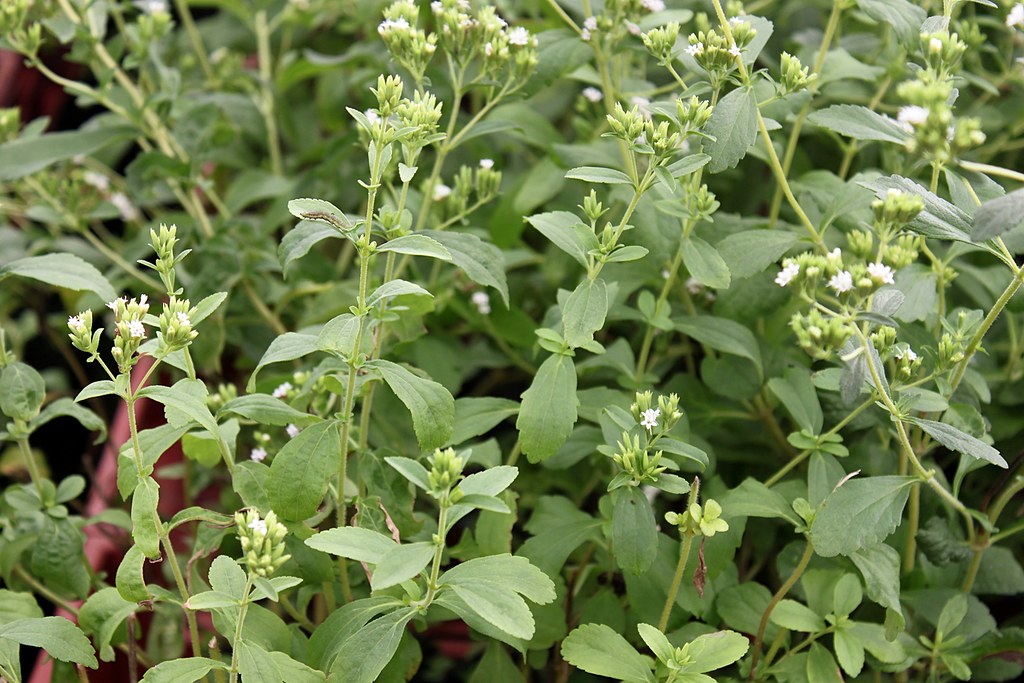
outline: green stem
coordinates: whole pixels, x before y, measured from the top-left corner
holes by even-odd
[[[240,606],[232,644],[232,657],[230,671],[229,675],[230,679],[230,683],[237,683],[239,674],[238,669],[238,655],[244,622],[249,602],[249,595],[251,591],[253,583],[252,573],[248,573],[247,582],[241,605]]]
[[[27,439],[24,438],[17,439],[19,449],[22,454],[32,482],[37,491],[40,501],[44,501],[44,496],[42,484],[43,479],[39,471]]]
[[[163,524],[159,521],[159,516],[154,513],[161,538],[160,539],[169,562],[175,582],[183,602],[187,602],[190,596],[188,589],[179,565],[178,560],[171,541],[169,535],[165,534]],[[191,609],[184,608],[188,625],[193,656],[198,657],[202,656],[201,644],[199,638],[199,632],[196,615]]]
[[[907,505],[908,515],[908,526],[906,540],[906,544],[904,548],[902,573],[907,576],[914,570],[916,562],[916,535],[919,527],[920,509],[920,482],[915,482],[911,487]]]
[[[993,175],[1024,183],[1024,173],[1017,171],[993,165],[983,163],[967,161],[959,161],[961,167],[967,170]]]
[[[1013,278],[1004,291],[996,301],[969,342],[962,359],[953,372],[950,382],[950,396],[959,385],[973,356],[980,346],[985,335],[1013,296],[1021,286],[1023,270],[1017,268]]]
[[[814,76],[820,75],[825,58],[833,40],[838,26],[845,0],[833,0],[833,7],[827,23],[821,45],[812,72]],[[804,122],[811,110],[813,98],[812,96],[803,106],[795,119],[783,158],[782,169],[784,174],[788,174],[791,168]],[[769,227],[774,227],[778,217],[783,196],[781,185],[778,185],[773,196],[769,217]]]
[[[755,640],[752,649],[750,680],[755,680],[758,662],[760,658],[764,636],[770,616],[776,605],[780,602],[799,579],[808,565],[814,553],[812,544],[808,540],[805,550],[793,572],[785,582],[772,597],[761,618]]]
[[[207,51],[193,18],[187,0],[175,0],[175,6],[179,17],[188,35],[193,47],[193,52],[197,57],[204,74],[208,81],[214,81],[214,75],[209,62]]]
[[[449,504],[446,497],[440,503],[440,507],[438,521],[438,529],[435,541],[435,549],[428,586],[428,591],[423,600],[418,603],[423,609],[430,606],[438,590],[438,579],[445,546],[447,519]]]
[[[273,90],[272,57],[270,47],[270,32],[268,28],[266,10],[260,10],[255,13],[254,28],[257,39],[258,58],[261,87],[261,104],[260,108],[267,131],[268,143],[272,172],[279,177],[283,172],[280,138],[275,116],[275,101]]]
[[[690,531],[684,532],[684,537],[672,582],[669,590],[668,595],[659,620],[658,629],[664,632],[667,627],[668,621],[679,590],[691,549],[693,539],[695,534]]]

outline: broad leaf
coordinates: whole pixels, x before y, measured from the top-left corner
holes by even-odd
[[[372,367],[379,371],[384,380],[395,394],[409,410],[412,416],[414,430],[421,449],[430,450],[446,445],[450,440],[454,425],[454,400],[450,392],[441,384],[415,374],[405,367],[387,360],[377,360],[367,363],[365,367]]]
[[[577,380],[575,366],[569,357],[556,354],[547,358],[538,370],[529,388],[521,394],[522,401],[515,427],[519,430],[522,450],[532,463],[540,462],[554,455],[570,436],[577,419],[577,407],[579,403],[576,393]]]
[[[98,665],[93,649],[84,633],[74,624],[66,618],[53,616],[52,617],[32,618],[14,620],[0,627],[0,639],[5,639],[24,645],[42,648],[53,658],[61,661],[78,663],[95,669]]]
[[[684,240],[682,247],[683,251],[683,262],[690,274],[703,285],[716,289],[725,289],[729,287],[731,280],[731,275],[727,264],[718,250],[699,237],[691,236]]]
[[[213,669],[227,671],[230,667],[221,661],[199,657],[189,657],[191,658],[172,659],[161,662],[146,671],[141,683],[193,683],[202,679]]]
[[[833,106],[814,112],[808,117],[808,121],[816,125],[857,140],[881,141],[902,144],[912,136],[896,121],[862,106],[842,104]]]
[[[711,118],[705,128],[705,132],[715,140],[704,143],[704,151],[712,157],[707,169],[712,173],[718,173],[736,166],[757,138],[757,100],[753,89],[740,87],[733,90],[720,100],[715,107]]]
[[[752,332],[742,324],[724,318],[703,315],[699,316],[687,316],[672,319],[676,329],[699,342],[719,351],[743,357],[752,361],[758,370],[759,375],[763,374],[762,360],[758,343]]]
[[[138,132],[131,126],[118,126],[88,130],[53,133],[31,138],[19,138],[0,145],[0,181],[11,181],[33,174],[55,163],[81,155],[89,155],[111,144],[127,140],[135,136]],[[113,299],[115,295],[107,297],[100,295],[105,300]]]
[[[108,280],[91,264],[72,254],[66,253],[52,253],[39,256],[26,257],[12,261],[0,268],[0,281],[11,275],[33,279],[50,285],[78,291],[91,291],[106,302],[116,297],[116,292]]]
[[[266,487],[272,509],[284,519],[298,521],[306,519],[314,514],[327,492],[330,481],[335,478],[340,466],[341,441],[338,424],[332,421],[326,421],[305,428],[295,437],[289,440],[274,457],[266,481]]]
[[[509,293],[505,270],[504,254],[500,248],[472,234],[464,233],[433,231],[423,231],[423,234],[440,243],[449,252],[452,262],[477,284],[493,288],[498,291],[506,307],[509,307]]]
[[[654,683],[655,679],[650,660],[640,654],[616,631],[604,624],[585,624],[576,629],[566,637],[562,644],[561,652],[564,659],[574,666],[589,673],[632,683]]]
[[[609,304],[606,284],[602,280],[584,279],[570,295],[566,301],[562,311],[565,342],[572,348],[578,348],[593,341],[594,333],[603,327]]]
[[[825,500],[823,508],[818,511],[810,530],[810,538],[816,552],[823,557],[831,557],[840,554],[849,556],[864,547],[881,542],[893,532],[900,523],[911,485],[916,481],[913,477],[891,476],[881,476],[852,479],[843,484]]]
[[[638,487],[629,486],[620,488],[613,492],[614,508],[612,519],[612,549],[618,566],[632,574],[639,575],[647,571],[656,559],[658,547],[658,538],[654,513],[649,501]]]

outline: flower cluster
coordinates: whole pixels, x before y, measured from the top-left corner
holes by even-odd
[[[706,499],[703,509],[697,502],[692,502],[684,513],[667,512],[664,517],[668,523],[677,526],[683,532],[710,538],[716,534],[728,531],[729,527],[728,523],[721,518],[722,508],[718,502],[712,499]]]
[[[465,465],[465,459],[457,455],[453,448],[436,449],[428,459],[430,466],[427,479],[429,490],[432,496],[443,503],[452,502],[457,502],[452,494],[452,490],[462,478],[462,472]]]
[[[271,511],[262,520],[257,510],[249,510],[244,513],[236,512],[234,518],[245,562],[250,572],[262,577],[269,578],[292,556],[285,553],[286,547],[284,541],[288,529],[278,521],[275,513]]]
[[[654,434],[656,429],[658,434],[670,432],[684,415],[679,408],[679,399],[678,394],[660,395],[655,404],[652,391],[636,392],[634,403],[630,406],[630,411],[633,416],[649,434]]]
[[[742,50],[752,42],[758,32],[747,22],[735,18],[729,21],[733,41],[713,29],[690,34],[687,39],[688,45],[685,51],[707,72],[712,84],[720,82],[735,65],[742,54]]]

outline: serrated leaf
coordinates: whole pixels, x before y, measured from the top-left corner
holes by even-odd
[[[472,234],[455,232],[423,231],[423,235],[430,237],[444,246],[450,254],[452,262],[477,284],[493,288],[499,292],[506,307],[509,307],[509,294],[503,253],[497,246]]]
[[[30,421],[38,415],[46,394],[44,381],[42,377],[33,367],[19,361],[9,363],[0,370],[0,411],[9,417],[26,421]]]
[[[821,556],[850,555],[867,546],[881,542],[893,532],[900,523],[911,485],[916,480],[912,477],[890,476],[878,476],[852,479],[843,484],[825,500],[823,508],[818,511],[810,530],[810,538],[816,552]],[[856,524],[851,524],[851,520],[856,520]]]
[[[907,417],[904,421],[915,424],[937,441],[950,450],[967,455],[971,457],[991,463],[1003,468],[1008,468],[1008,464],[998,451],[991,446],[949,424],[915,417]]]
[[[862,106],[840,104],[814,112],[808,117],[808,121],[818,126],[857,140],[880,141],[902,144],[912,136],[903,129],[897,121]]]
[[[432,297],[433,295],[421,286],[414,283],[399,279],[395,279],[387,282],[378,287],[367,299],[366,305],[371,307],[389,299],[399,296],[406,295],[416,295]]]
[[[633,185],[632,179],[626,174],[620,171],[610,168],[589,166],[575,168],[566,173],[565,178],[600,184],[614,184]]]
[[[338,230],[331,226],[320,222],[303,220],[284,235],[278,248],[278,258],[282,268],[286,274],[291,263],[304,256],[317,244],[325,239],[340,238]]]
[[[716,248],[724,261],[732,277],[739,279],[746,278],[763,271],[776,262],[796,243],[797,237],[792,233],[779,230],[750,230],[729,235],[716,244]]]
[[[715,139],[704,143],[704,151],[712,157],[707,169],[712,173],[718,173],[736,166],[757,138],[757,102],[753,89],[740,87],[731,91],[718,102],[708,123],[705,127],[705,133]]]
[[[318,339],[317,335],[288,332],[275,338],[264,353],[253,372],[247,385],[247,391],[254,392],[256,379],[259,371],[267,365],[274,363],[293,360],[312,353],[318,349],[317,343]]]
[[[619,567],[635,575],[643,574],[650,568],[657,556],[658,544],[658,537],[653,509],[645,495],[638,487],[629,486],[620,488],[613,492],[614,508],[612,519],[612,550]]]
[[[416,608],[403,608],[380,617],[370,622],[345,641],[338,651],[331,672],[331,680],[346,683],[373,683],[384,668],[392,658],[397,650],[406,626],[417,613]]]
[[[337,422],[326,421],[305,428],[295,437],[289,440],[275,456],[266,479],[266,489],[272,509],[283,519],[299,521],[314,515],[327,492],[330,482],[338,472],[341,449],[341,441]]]
[[[436,240],[423,234],[413,234],[397,237],[376,248],[378,252],[391,252],[414,256],[425,256],[445,261],[452,261],[452,256],[448,249]]]
[[[78,291],[89,291],[94,293],[104,301],[109,301],[116,298],[116,292],[105,276],[91,264],[72,254],[66,253],[52,253],[43,255],[26,257],[9,262],[0,269],[0,281],[11,275],[36,280],[50,285]]]
[[[606,285],[603,280],[590,280],[589,278],[582,281],[566,300],[562,313],[565,342],[572,348],[578,348],[592,341],[595,333],[603,327],[609,304]]]
[[[372,575],[371,584],[374,591],[384,589],[414,578],[430,563],[435,551],[435,545],[430,542],[417,542],[396,545],[379,557]]]
[[[208,658],[196,657],[173,659],[161,662],[146,671],[141,683],[193,683],[204,678],[213,669],[226,671],[230,668],[222,662]]]
[[[403,366],[383,359],[366,363],[366,367],[372,367],[379,371],[384,380],[395,394],[410,411],[417,440],[422,450],[430,450],[446,445],[450,440],[454,425],[454,399],[449,391],[441,384],[415,374]]]
[[[321,199],[309,198],[292,199],[288,203],[288,210],[294,216],[303,220],[325,223],[340,231],[348,231],[354,228],[354,224],[347,218],[343,212],[330,202]]]
[[[984,242],[1024,225],[1024,188],[983,203],[974,213],[971,239],[977,242]]]
[[[474,437],[483,435],[503,421],[518,414],[519,408],[519,403],[510,399],[494,397],[464,397],[455,400],[455,422],[451,441],[452,445],[458,445]]]
[[[66,618],[53,616],[52,617],[32,618],[14,620],[0,627],[0,639],[5,639],[24,645],[42,648],[53,658],[61,661],[78,663],[96,669],[98,665],[93,649],[87,637],[78,627]]]
[[[556,211],[529,216],[526,220],[556,246],[571,256],[584,267],[588,266],[588,253],[589,249],[572,227],[582,222],[574,213],[563,211]]]
[[[89,155],[111,144],[130,139],[138,134],[133,126],[117,126],[95,129],[53,133],[31,138],[24,137],[13,140],[0,145],[0,181],[10,181],[30,175],[58,162],[81,155]],[[105,301],[112,299],[116,296],[112,292],[109,297],[100,295]]]
[[[264,425],[284,426],[289,424],[293,424],[302,427],[321,421],[318,416],[297,410],[278,398],[264,394],[252,394],[233,399],[227,402],[217,413],[218,418],[224,415],[235,415],[252,420]]]
[[[764,375],[759,345],[752,332],[745,326],[734,321],[719,317],[701,315],[674,318],[673,322],[676,328],[688,336],[719,351],[743,357],[752,361],[758,370],[759,375]]]

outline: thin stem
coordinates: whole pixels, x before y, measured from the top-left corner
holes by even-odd
[[[268,28],[266,10],[256,11],[254,22],[254,30],[256,35],[261,86],[261,104],[260,108],[267,131],[268,143],[272,172],[279,177],[283,172],[280,138],[275,116],[275,101],[273,90],[272,57],[270,47],[270,32]]]
[[[815,77],[821,73],[824,61],[835,35],[838,26],[845,0],[833,0],[833,7],[827,23],[821,45],[812,72]],[[785,151],[782,164],[783,173],[787,175],[792,166],[804,121],[809,114],[812,106],[813,96],[803,105],[796,118]],[[774,227],[779,215],[783,195],[781,185],[778,185],[773,196],[769,218],[769,227]]]
[[[818,231],[802,208],[794,195],[773,145],[762,115],[759,109],[755,107],[755,111],[759,132],[764,141],[772,169],[778,182],[790,205],[800,220],[814,244],[822,251],[826,251],[825,245]],[[730,43],[735,43],[730,26],[721,4],[720,0],[713,0],[713,4],[723,32]],[[750,86],[750,78],[743,60],[739,58],[736,62],[740,77],[744,84]]]
[[[907,505],[908,515],[908,526],[906,540],[906,544],[904,548],[902,573],[907,576],[914,570],[916,563],[916,536],[919,525],[920,511],[920,482],[915,482],[911,487]]]
[[[14,566],[14,573],[23,581],[31,587],[33,591],[41,595],[54,605],[63,609],[77,617],[79,612],[79,608],[61,597],[52,591],[39,581],[19,564]]]
[[[961,167],[967,170],[993,175],[1024,183],[1024,173],[989,164],[967,161],[959,161]]]
[[[578,34],[582,34],[582,30],[580,28],[575,22],[555,0],[548,0],[548,4],[563,21]]]
[[[237,683],[239,675],[238,668],[238,656],[244,622],[249,602],[249,597],[253,583],[253,577],[250,571],[247,578],[247,582],[239,612],[232,643],[232,657],[229,675],[230,683]]]
[[[160,531],[162,545],[169,561],[173,576],[183,602],[187,602],[190,596],[189,592],[180,568],[176,554],[169,536],[163,532],[163,526],[155,512],[157,526]],[[201,658],[202,652],[199,637],[199,631],[195,612],[188,608],[184,608],[188,625],[193,656]]]
[[[179,17],[188,35],[193,47],[194,54],[198,57],[200,64],[205,76],[208,81],[213,81],[215,77],[210,65],[206,48],[192,16],[190,9],[186,0],[175,0],[175,6]]]
[[[39,470],[33,454],[29,446],[27,438],[17,438],[19,449],[22,454],[32,482],[37,491],[40,501],[44,501],[44,496],[42,484],[43,479]]]
[[[666,601],[660,616],[658,627],[663,633],[667,627],[668,621],[679,590],[691,549],[693,539],[695,534],[690,531],[684,532],[684,537],[672,582],[670,586]]]
[[[752,649],[753,653],[751,663],[750,679],[754,680],[756,676],[758,660],[760,659],[764,636],[770,616],[776,605],[780,602],[799,579],[808,565],[814,553],[812,544],[808,541],[802,557],[791,575],[772,597],[760,621],[757,634]]]
[[[274,331],[278,335],[285,334],[288,330],[280,319],[264,302],[255,291],[248,279],[242,277],[241,282],[243,290],[255,309]]]
[[[962,359],[953,372],[950,382],[950,396],[959,385],[974,354],[980,346],[985,335],[1013,296],[1021,286],[1023,270],[1017,268],[1013,278],[1004,291],[996,301],[969,342]]]

